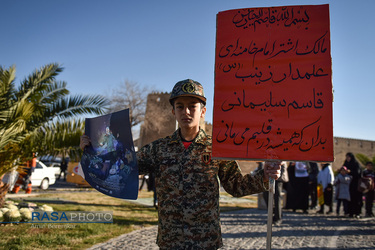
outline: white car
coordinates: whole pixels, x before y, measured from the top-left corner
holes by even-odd
[[[54,173],[55,173],[55,177],[58,177],[60,174],[61,170],[60,169],[60,165],[62,164],[58,163],[52,163],[48,165],[45,164],[47,167],[53,169]]]
[[[55,170],[51,168],[46,166],[45,164],[38,160],[37,159],[37,164],[34,170],[34,172],[32,172],[31,178],[32,186],[37,186],[41,188],[42,189],[48,189],[49,186],[54,184],[56,180],[55,174]]]
[[[57,177],[58,177],[61,171],[60,169],[61,161],[62,161],[61,157],[55,157],[47,155],[48,156],[43,156],[37,159],[39,160],[43,163],[49,168],[52,168],[54,170],[56,178]]]

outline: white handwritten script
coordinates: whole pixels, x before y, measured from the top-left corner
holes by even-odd
[[[231,10],[218,13],[217,20],[215,71],[215,83],[213,143],[213,157],[218,158],[253,159],[307,160],[312,161],[333,161],[332,96],[329,13],[329,5],[315,5],[313,6],[294,6]]]

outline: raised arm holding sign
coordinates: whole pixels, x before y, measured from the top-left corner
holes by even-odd
[[[212,156],[217,159],[244,159],[263,160],[314,161],[333,162],[332,92],[330,42],[329,5],[294,6],[244,9],[220,12],[217,16],[216,52],[215,65],[215,84]],[[273,186],[274,181],[270,179],[267,249],[270,249]]]

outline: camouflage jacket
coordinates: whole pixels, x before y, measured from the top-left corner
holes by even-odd
[[[211,159],[211,150],[212,140],[202,129],[190,146],[186,150],[177,129],[172,135],[155,141],[141,148],[137,155],[140,174],[155,172],[155,182],[158,201],[158,209],[159,221],[157,243],[161,248],[172,249],[213,249],[221,247],[222,243],[219,214],[219,181],[227,192],[236,197],[262,192],[268,189],[268,183],[263,183],[263,169],[254,176],[248,174],[243,176],[235,161],[217,160]]]

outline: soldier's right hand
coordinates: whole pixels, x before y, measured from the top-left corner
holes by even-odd
[[[83,151],[85,147],[90,145],[91,143],[91,142],[90,138],[86,135],[82,135],[80,138],[80,147]]]

